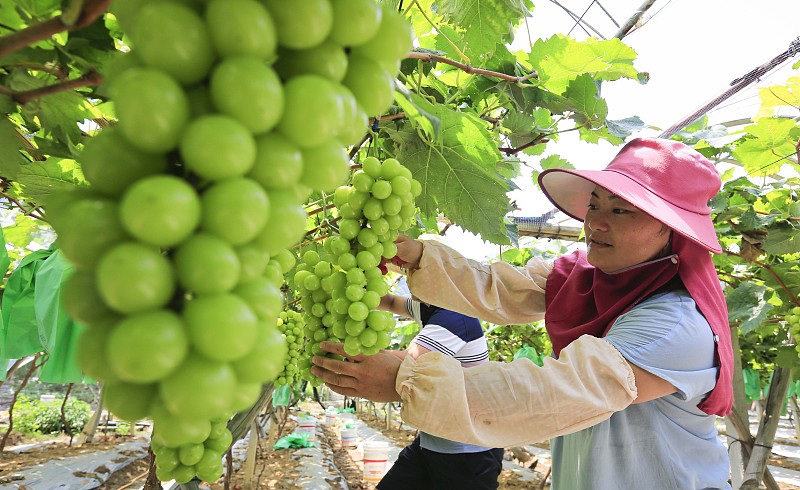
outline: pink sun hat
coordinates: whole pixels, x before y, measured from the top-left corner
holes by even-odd
[[[721,180],[713,164],[697,151],[678,141],[650,138],[636,138],[627,143],[604,170],[584,170],[550,169],[543,171],[538,178],[539,184],[550,201],[563,212],[577,220],[584,221],[591,194],[596,185],[602,187],[650,215],[675,231],[715,253],[722,251],[714,228],[708,203],[720,190]]]

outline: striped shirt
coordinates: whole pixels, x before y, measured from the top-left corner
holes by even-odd
[[[441,308],[424,304],[409,298],[406,302],[406,309],[410,317],[423,327],[412,342],[433,351],[441,352],[458,360],[465,368],[488,362],[488,347],[480,322],[475,318]],[[483,452],[491,448],[460,443],[420,432],[420,444],[422,448],[436,452],[450,454]]]

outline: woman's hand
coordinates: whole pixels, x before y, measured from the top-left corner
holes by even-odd
[[[388,351],[383,351],[371,356],[347,356],[343,348],[343,344],[336,342],[321,342],[320,347],[325,351],[346,357],[349,361],[341,361],[320,356],[313,357],[312,362],[317,366],[311,367],[311,372],[326,383],[334,392],[351,397],[359,397],[378,402],[400,401],[401,399],[395,388],[395,382],[402,359]]]
[[[395,242],[397,249],[396,257],[407,264],[407,267],[416,269],[419,268],[419,264],[423,252],[423,248],[422,244],[419,240],[413,239],[403,234],[399,234]]]

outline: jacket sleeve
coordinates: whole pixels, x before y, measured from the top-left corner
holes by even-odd
[[[427,240],[423,242],[423,252],[419,269],[408,271],[408,283],[410,291],[422,301],[497,324],[527,324],[543,318],[545,306],[545,288],[547,277],[553,265],[535,257],[523,269],[501,262],[488,265],[466,258],[451,248],[439,242]]]
[[[491,447],[508,447],[536,442],[578,431],[608,419],[613,413],[624,409],[634,401],[637,395],[634,374],[629,364],[611,344],[602,339],[586,335],[581,337],[562,350],[559,359],[547,358],[541,368],[526,358],[509,363],[491,362],[463,370],[455,359],[437,352],[426,353],[415,360],[409,356],[402,363],[396,379],[396,388],[403,401],[401,416],[406,423],[433,435],[465,443]]]

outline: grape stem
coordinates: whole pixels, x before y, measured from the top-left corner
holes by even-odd
[[[96,86],[101,84],[103,80],[102,76],[94,69],[90,69],[87,73],[78,78],[55,84],[45,86],[30,90],[18,92],[2,90],[2,93],[12,98],[18,104],[22,106],[31,101],[45,96],[76,89],[81,87]]]
[[[60,16],[49,19],[8,35],[0,37],[0,58],[29,46],[37,42],[51,38],[55,34],[65,31],[70,31],[85,27],[91,24],[105,12],[112,0],[86,0],[83,4],[77,18],[68,10]]]
[[[473,74],[496,78],[516,83],[521,83],[530,79],[539,77],[537,73],[533,72],[523,76],[516,76],[510,75],[500,72],[476,68],[470,65],[454,60],[430,53],[414,52],[409,53],[406,57],[408,59],[418,59],[427,62],[437,62],[453,66],[469,74]]]

